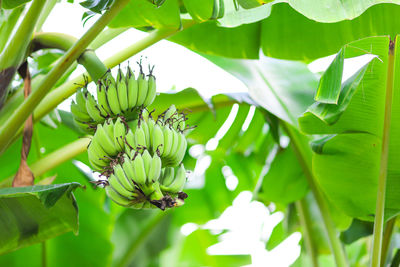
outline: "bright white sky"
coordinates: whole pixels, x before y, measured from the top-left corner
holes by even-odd
[[[281,267],[288,266],[293,263],[300,253],[299,241],[301,237],[300,233],[295,233],[272,251],[265,251],[265,242],[268,238],[273,228],[284,216],[280,213],[271,214],[265,206],[258,202],[252,201],[250,192],[242,192],[235,201],[218,220],[209,221],[204,227],[189,223],[182,227],[182,233],[188,235],[199,227],[203,227],[217,232],[223,229],[229,229],[229,232],[221,236],[221,242],[212,246],[207,251],[211,254],[250,254],[252,258],[252,266],[270,266]],[[158,91],[163,92],[173,89],[181,90],[191,86],[207,97],[218,93],[247,91],[245,85],[240,81],[202,57],[179,45],[166,41],[161,41],[130,59],[131,65],[136,68],[136,61],[142,56],[147,58],[147,62],[155,65],[155,74],[157,78]],[[95,19],[91,19],[83,29],[81,19],[84,9],[77,4],[70,4],[63,2],[57,4],[44,26],[43,30],[47,32],[56,31],[79,37],[88,29]],[[143,38],[147,34],[133,29],[126,32],[96,51],[97,55],[102,59],[108,58],[115,52]],[[324,71],[334,57],[328,57],[310,65],[310,69],[315,72]],[[195,172],[200,176],[209,163],[205,160],[200,160]],[[229,189],[232,185],[227,183],[234,180],[233,188],[236,184],[234,175],[230,174],[226,182]],[[350,75],[346,69],[354,69],[353,64],[346,64],[345,69],[345,78]],[[69,102],[67,101],[59,107],[69,111]],[[204,147],[197,155],[204,158]],[[83,68],[79,67],[73,76],[82,72]],[[122,64],[123,69],[127,64]]]

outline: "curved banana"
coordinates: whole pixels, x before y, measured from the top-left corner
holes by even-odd
[[[147,122],[143,120],[140,120],[140,128],[143,130],[145,139],[145,145],[148,149],[150,147],[151,143],[151,137],[149,132],[149,128]]]
[[[173,182],[174,178],[174,171],[175,171],[173,167],[167,167],[163,169],[163,173],[161,178],[160,176],[160,185],[164,186],[168,186]]]
[[[129,182],[132,186],[133,187],[134,187],[133,178],[135,174],[134,171],[131,161],[131,160],[127,154],[124,154],[123,158],[124,160],[122,167]]]
[[[119,194],[124,197],[129,198],[133,198],[133,194],[123,186],[117,177],[113,174],[112,173],[108,179],[109,185]]]
[[[86,96],[86,108],[87,112],[93,120],[97,122],[101,122],[104,121],[104,117],[102,115],[94,97],[89,93],[87,93]]]
[[[121,151],[123,151],[125,147],[125,141],[124,143],[125,138],[126,130],[125,126],[120,117],[119,116],[114,125],[113,141],[114,141],[116,147]]]
[[[138,82],[138,96],[136,105],[138,106],[142,106],[143,105],[147,95],[148,87],[148,83],[146,79],[145,75],[141,70],[141,74],[140,72],[137,82]]]
[[[128,91],[128,108],[131,110],[137,106],[138,90],[138,83],[133,73],[129,67],[128,65],[127,75],[126,75]]]
[[[150,170],[150,166],[152,162],[152,158],[148,150],[146,149],[145,149],[142,155],[142,157],[144,164],[146,174],[146,178],[148,175]]]
[[[136,148],[140,146],[148,148],[146,141],[145,134],[142,127],[138,127],[135,132],[135,140]]]
[[[167,157],[170,155],[172,146],[173,146],[173,133],[171,129],[167,126],[164,126],[163,130],[164,142],[164,149],[162,155],[163,157]]]
[[[139,154],[138,153],[134,159],[133,159],[132,163],[135,175],[133,179],[133,181],[140,185],[141,185],[145,184],[146,180],[146,174],[143,160],[141,155]]]
[[[101,124],[97,124],[97,129],[93,138],[94,138],[98,139],[101,146],[106,153],[111,156],[118,154],[118,150],[116,148],[114,143],[107,133],[106,132]],[[108,123],[104,124],[107,125],[107,124]]]
[[[167,185],[169,186],[160,185],[161,190],[164,191],[173,193],[177,193],[181,191],[182,191],[186,181],[186,171],[182,163],[178,170],[175,177],[171,184]]]
[[[148,106],[153,103],[154,100],[156,96],[156,82],[155,75],[154,77],[151,73],[149,76],[148,82],[147,80],[148,85],[147,94],[143,104],[144,107]]]
[[[119,69],[118,72],[116,85],[118,94],[118,98],[120,107],[122,112],[127,112],[128,110],[128,92],[127,87],[124,76],[121,69]]]
[[[158,149],[159,154],[162,155],[164,150],[164,139],[163,132],[161,128],[158,124],[155,124],[153,129],[152,140],[152,147],[153,153],[154,155],[157,151]]]
[[[148,174],[147,181],[150,182],[156,182],[159,178],[161,174],[161,170],[162,166],[161,158],[156,154],[152,157],[150,168]]]
[[[107,196],[113,201],[118,204],[122,206],[128,206],[131,204],[131,200],[130,200],[127,198],[122,196],[115,191],[111,186],[106,186],[105,189]]]
[[[137,146],[135,140],[135,136],[132,131],[133,130],[129,129],[127,134],[125,136],[125,140],[128,145],[125,147],[125,151],[128,153],[129,153],[131,149],[135,149]]]
[[[89,162],[93,165],[92,166],[96,168],[101,167],[100,169],[102,169],[106,166],[109,165],[109,161],[103,160],[104,158],[105,157],[101,154],[100,154],[98,150],[96,150],[94,145],[89,145],[88,149],[87,150]]]
[[[176,109],[175,105],[172,104],[165,112],[164,115],[164,122],[168,122],[171,123],[172,118],[173,118],[175,114],[176,116]]]
[[[98,106],[100,107],[100,111],[104,117],[110,116],[112,113],[112,112],[108,104],[106,89],[105,85],[101,80],[98,82],[97,89],[97,96]]]
[[[116,85],[115,85],[112,83],[108,83],[106,87],[107,98],[109,106],[113,114],[116,115],[121,114],[121,110],[119,102],[117,90]]]
[[[131,191],[131,192],[135,190],[133,183],[130,182],[128,178],[127,178],[124,170],[122,166],[118,164],[119,165],[115,165],[113,169],[114,170],[114,174],[117,178],[120,183],[126,190]]]
[[[72,101],[70,106],[71,112],[75,120],[77,120],[81,122],[88,122],[92,121],[92,120],[91,116],[87,113],[86,108],[84,111],[80,109],[79,105]]]

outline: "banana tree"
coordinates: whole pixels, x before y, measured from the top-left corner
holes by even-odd
[[[173,259],[176,264],[221,266],[249,263],[249,258],[241,256],[219,257],[206,255],[205,248],[216,242],[216,237],[202,229],[185,238],[176,229],[188,222],[203,224],[221,214],[241,191],[251,190],[255,198],[267,204],[275,203],[277,211],[285,212],[285,220],[276,227],[266,245],[270,250],[296,230],[303,233],[303,253],[297,262],[300,266],[335,264],[339,266],[361,266],[371,254],[371,266],[395,265],[398,260],[395,219],[399,211],[396,172],[396,89],[397,43],[387,36],[396,37],[398,1],[341,2],[329,1],[230,1],[149,1],[143,0],[85,1],[80,4],[87,9],[83,19],[98,19],[81,38],[55,33],[45,33],[40,30],[57,1],[3,1],[0,10],[0,151],[3,162],[0,198],[3,219],[9,223],[0,229],[3,233],[1,253],[13,252],[0,256],[3,265],[24,265],[26,256],[36,265],[74,263],[78,265],[169,265],[162,260]],[[189,124],[198,126],[185,134],[190,147],[205,147],[210,140],[218,145],[194,159],[188,152],[182,162],[192,170],[202,157],[210,157],[210,164],[200,181],[201,186],[189,182],[185,191],[189,196],[184,205],[167,212],[155,210],[132,210],[117,205],[106,196],[103,189],[91,186],[94,179],[87,167],[91,165],[85,152],[92,137],[83,136],[71,113],[57,110],[57,106],[86,83],[104,78],[108,71],[148,47],[164,39],[180,44],[202,55],[240,79],[249,87],[249,93],[217,95],[205,100],[195,89],[189,88],[178,93],[160,94],[148,109],[165,110],[173,103],[180,110],[191,110]],[[95,55],[95,50],[132,26],[148,33],[145,38],[120,50],[103,62]],[[368,54],[372,56],[349,78],[342,83],[344,59]],[[335,60],[322,76],[310,72],[306,65],[310,60],[336,53]],[[234,190],[228,190],[223,170],[228,166],[240,181]],[[69,76],[79,63],[88,71],[74,78]],[[228,117],[235,118],[228,131],[221,135],[221,130]],[[79,208],[79,235],[63,234],[69,231],[77,232],[77,204]],[[16,177],[26,186],[17,188]],[[372,248],[367,250],[369,239],[374,239]],[[28,151],[32,134],[32,151]]]

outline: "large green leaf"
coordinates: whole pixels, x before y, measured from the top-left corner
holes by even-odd
[[[265,202],[271,201],[272,202],[277,202],[287,204],[300,199],[303,198],[308,190],[308,184],[303,171],[291,147],[289,147],[278,152],[267,173],[263,180],[261,190],[258,194],[258,197]]]
[[[109,26],[114,28],[121,27],[129,27],[129,26],[138,28],[151,26],[157,28],[169,28],[178,29],[181,25],[179,6],[177,0],[169,0],[159,7],[153,5],[150,1],[144,0],[133,0],[128,3],[128,5],[110,22]]]
[[[335,22],[343,20],[351,20],[359,16],[369,8],[374,5],[382,3],[393,3],[400,4],[400,1],[396,0],[389,1],[383,0],[356,1],[346,0],[324,0],[320,1],[304,0],[289,0],[288,2],[292,7],[305,16],[313,20],[320,22],[327,22],[325,23]]]
[[[350,216],[365,219],[372,220],[375,212],[375,203],[377,192],[377,183],[379,170],[385,106],[386,78],[387,77],[389,37],[372,37],[350,43],[348,47],[353,49],[346,49],[346,57],[358,56],[361,52],[369,49],[371,53],[377,55],[379,59],[374,59],[367,69],[364,77],[350,101],[346,109],[336,123],[329,125],[309,112],[305,113],[299,120],[302,130],[310,134],[331,134],[330,137],[314,142],[313,170],[321,187],[331,201]],[[400,132],[398,121],[400,110],[399,102],[400,96],[398,89],[400,81],[396,74],[395,78],[390,136],[389,159],[387,175],[387,184],[385,212],[386,219],[398,214],[400,210],[399,178],[400,173],[398,152],[400,146],[398,137]],[[398,45],[396,45],[395,70],[399,67]]]
[[[69,183],[67,184],[61,184],[23,187],[15,188],[6,188],[0,189],[0,230],[1,234],[0,245],[0,255],[25,246],[44,241],[69,231],[78,232],[78,208],[74,197],[72,191],[80,185],[77,183]]]
[[[199,24],[197,24],[169,38],[170,40],[197,52],[201,52],[213,55],[218,55],[233,58],[248,58],[253,59],[258,58],[260,46],[260,24],[258,23],[246,24],[233,28],[220,27],[216,21],[209,21]]]

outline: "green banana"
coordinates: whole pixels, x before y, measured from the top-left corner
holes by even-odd
[[[162,186],[160,186],[163,191],[171,192],[172,193],[177,193],[181,191],[182,191],[186,181],[186,171],[183,164],[181,164],[172,183],[166,187]]]
[[[138,80],[138,97],[136,105],[138,106],[142,106],[143,105],[147,95],[148,87],[148,82],[146,79],[145,75],[141,70],[141,74],[140,72],[137,82]]]
[[[146,174],[143,160],[141,155],[139,154],[138,153],[134,159],[133,159],[132,163],[134,170],[135,175],[133,179],[133,181],[140,185],[141,185],[145,184],[146,180]]]
[[[109,178],[108,179],[109,185],[119,194],[124,197],[132,199],[133,198],[133,194],[122,185],[120,180],[117,178],[115,174],[111,174]]]
[[[128,91],[128,108],[131,110],[137,106],[138,90],[138,83],[133,73],[129,67],[128,65],[128,69],[126,77],[127,81]]]
[[[86,99],[85,94],[82,89],[83,88],[81,88],[77,90],[75,97],[76,102],[81,110],[86,110]],[[85,92],[87,92],[86,89]]]
[[[110,160],[108,159],[107,158],[108,155],[104,150],[100,144],[98,139],[93,137],[88,147],[88,149],[89,161],[92,163],[93,156],[95,156],[95,164],[98,166],[105,166],[109,165]],[[96,160],[97,160],[99,159],[103,162],[102,164],[98,164]]]
[[[147,84],[148,82],[148,88],[146,97],[143,104],[145,107],[148,106],[153,103],[154,100],[156,96],[156,80],[154,75],[150,74],[149,77]]]
[[[125,147],[125,143],[124,142],[125,138],[126,130],[125,126],[120,117],[118,117],[114,125],[113,142],[114,140],[115,145],[119,150],[123,151]]]
[[[161,178],[160,176],[160,184],[163,186],[168,186],[173,182],[174,178],[174,168],[172,167],[167,167],[163,169],[163,173]]]
[[[171,123],[172,118],[176,113],[176,109],[175,105],[172,104],[165,112],[164,115],[164,122],[167,122]]]
[[[83,112],[80,108],[79,105],[72,101],[71,104],[70,109],[71,107],[71,112],[76,120],[83,122],[88,122],[92,121],[92,120],[91,116],[87,113],[86,108]]]
[[[149,131],[149,129],[148,125],[145,120],[140,120],[140,128],[143,130],[145,138],[145,144],[147,145],[145,145],[148,149],[150,146],[151,142],[150,138],[151,138]]]
[[[101,122],[104,121],[104,117],[102,115],[94,97],[89,93],[87,93],[86,96],[86,108],[87,112],[93,120],[97,122]]]
[[[164,126],[163,130],[164,142],[164,149],[162,155],[164,157],[169,157],[170,155],[171,149],[173,145],[173,133],[171,129],[167,126]]]
[[[79,121],[74,118],[73,120],[75,125],[79,128],[84,132],[91,134],[92,134],[96,131],[91,127],[91,125],[87,123],[83,123]]]
[[[101,146],[106,153],[111,156],[118,154],[118,150],[117,150],[113,141],[106,132],[101,124],[97,124],[97,129],[93,138],[94,138],[98,139]],[[104,125],[107,126],[107,123]]]
[[[125,81],[125,77],[124,77],[121,69],[118,70],[117,80],[117,84],[116,84],[118,95],[119,104],[122,112],[127,112],[128,110],[128,93],[127,86]]]
[[[95,148],[95,146],[90,144],[87,150],[88,154],[88,158],[93,167],[102,167],[99,169],[101,169],[109,164],[109,162],[101,159],[103,159],[103,155],[98,152]]]
[[[115,191],[111,186],[106,186],[105,189],[107,196],[113,201],[118,204],[122,206],[128,206],[131,204],[131,200],[130,200],[127,198],[122,196]]]
[[[127,154],[124,154],[123,158],[124,160],[122,167],[131,185],[134,187],[133,180],[132,180],[135,174],[134,171],[133,167],[131,163],[131,160]]]
[[[97,95],[98,105],[103,116],[105,117],[110,116],[112,112],[108,104],[106,89],[106,87],[101,80],[98,82],[97,89]]]
[[[148,178],[147,182],[156,182],[159,178],[161,174],[161,169],[162,165],[161,158],[156,154],[152,157],[151,164],[149,170],[147,180]]]
[[[153,155],[158,149],[159,154],[162,155],[164,150],[164,139],[163,132],[161,128],[158,124],[155,124],[153,129],[152,140],[152,145]]]
[[[142,146],[143,147],[148,147],[146,141],[145,134],[142,127],[138,127],[135,132],[135,141],[136,147]]]
[[[121,184],[126,190],[133,191],[135,190],[134,186],[126,176],[125,172],[122,166],[118,164],[119,165],[115,165],[113,169],[114,170],[114,174],[118,179],[118,180]]]
[[[108,103],[111,110],[114,115],[122,114],[121,113],[121,108],[119,102],[117,90],[116,85],[115,85],[112,83],[108,83],[106,87],[106,91]]]
[[[125,150],[127,153],[130,152],[130,149],[135,149],[136,147],[135,136],[132,131],[133,130],[129,129],[128,132],[125,137],[125,140],[128,145],[125,148]]]
[[[142,157],[144,164],[146,174],[146,178],[148,176],[150,169],[150,167],[152,162],[152,158],[148,150],[146,149],[145,149],[142,155]]]

